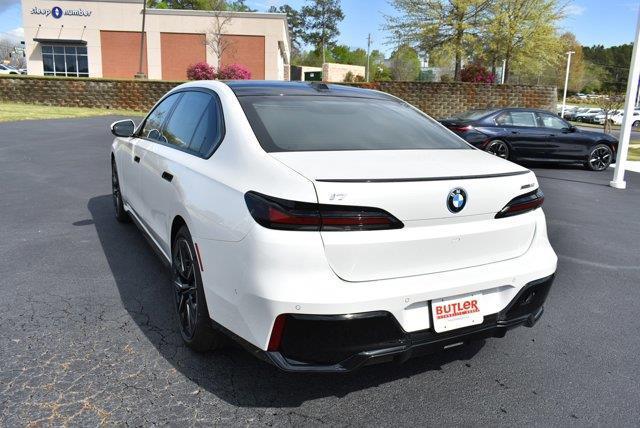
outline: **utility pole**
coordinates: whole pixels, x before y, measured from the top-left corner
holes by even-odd
[[[503,59],[502,67],[501,78],[501,84],[503,84],[505,83],[505,79],[506,63],[506,59]]]
[[[139,67],[139,71],[134,77],[140,79],[146,79],[147,75],[144,73],[143,66],[143,62],[145,46],[145,29],[146,7],[146,0],[142,0],[143,2],[142,19],[142,27],[140,41],[140,48]]]
[[[629,146],[631,129],[633,121],[634,105],[634,95],[637,93],[640,76],[640,53],[638,47],[640,40],[640,11],[639,11],[637,24],[630,69],[628,79],[624,110],[624,114],[620,133],[620,137],[613,180],[609,183],[611,187],[619,189],[626,189],[626,184],[624,178]]]
[[[370,53],[371,39],[371,35],[369,32],[367,39],[367,55],[366,74],[366,81],[369,82],[370,80]]]
[[[574,51],[570,51],[566,53],[568,57],[567,58],[567,63],[565,79],[564,87],[563,100],[561,112],[560,118],[564,118],[565,109],[566,105],[566,98],[567,90],[569,75],[570,65],[571,59],[571,55],[575,53]]]

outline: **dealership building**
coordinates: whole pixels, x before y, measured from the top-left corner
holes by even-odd
[[[27,68],[30,75],[78,77],[133,78],[140,70],[151,79],[186,80],[186,70],[189,65],[204,61],[217,66],[219,53],[221,65],[240,64],[251,70],[252,79],[289,80],[290,45],[286,15],[277,13],[231,12],[220,12],[185,10],[146,9],[144,39],[142,35],[143,0],[80,1],[22,0],[22,8]]]

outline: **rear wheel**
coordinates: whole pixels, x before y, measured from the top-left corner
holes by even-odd
[[[217,349],[223,346],[225,339],[223,335],[212,327],[203,289],[199,263],[195,255],[196,254],[190,233],[186,226],[182,226],[177,233],[172,246],[172,283],[174,291],[175,303],[181,335],[186,345],[195,350],[201,352]]]
[[[122,197],[119,182],[118,172],[116,166],[115,161],[112,161],[112,196],[115,216],[118,222],[126,223],[131,221],[129,215],[124,209]]]
[[[589,169],[595,171],[602,171],[607,169],[611,163],[613,159],[613,155],[612,151],[610,147],[604,144],[598,144],[590,151],[589,155],[588,160],[585,165]]]
[[[640,120],[637,120],[632,123],[632,127],[640,127]]]
[[[489,143],[485,150],[489,153],[504,159],[509,159],[509,148],[507,144],[503,141],[499,140],[496,140]]]

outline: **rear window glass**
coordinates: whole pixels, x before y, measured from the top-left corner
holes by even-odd
[[[268,152],[311,151],[444,149],[471,149],[467,144],[435,121],[421,114],[406,104],[397,101],[360,98],[321,96],[257,96],[239,98],[251,125],[263,149]]]

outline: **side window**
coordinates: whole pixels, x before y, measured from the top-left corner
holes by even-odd
[[[531,127],[536,127],[537,123],[535,115],[533,112],[513,111],[510,114],[512,123],[514,126]]]
[[[541,114],[540,117],[543,124],[545,128],[562,129],[567,128],[568,126],[564,121],[557,117],[552,115],[545,114]]]
[[[180,98],[181,94],[175,94],[168,97],[159,104],[148,117],[144,125],[141,136],[153,140],[161,142],[166,142],[166,140],[162,134],[162,126],[166,118],[176,101]]]
[[[223,129],[222,118],[222,113],[219,108],[219,104],[212,98],[201,118],[197,128],[192,139],[189,149],[200,154],[205,157],[209,157],[217,147],[221,141],[222,127]]]
[[[502,126],[506,126],[513,125],[511,118],[511,116],[509,112],[503,112],[495,118],[495,121],[497,125]]]
[[[212,100],[212,96],[206,93],[193,91],[185,93],[174,110],[165,128],[164,133],[168,143],[183,149],[189,149],[195,134],[199,131],[201,135],[206,131],[200,131],[199,126]],[[200,135],[200,140],[197,144],[201,148],[204,136]]]

